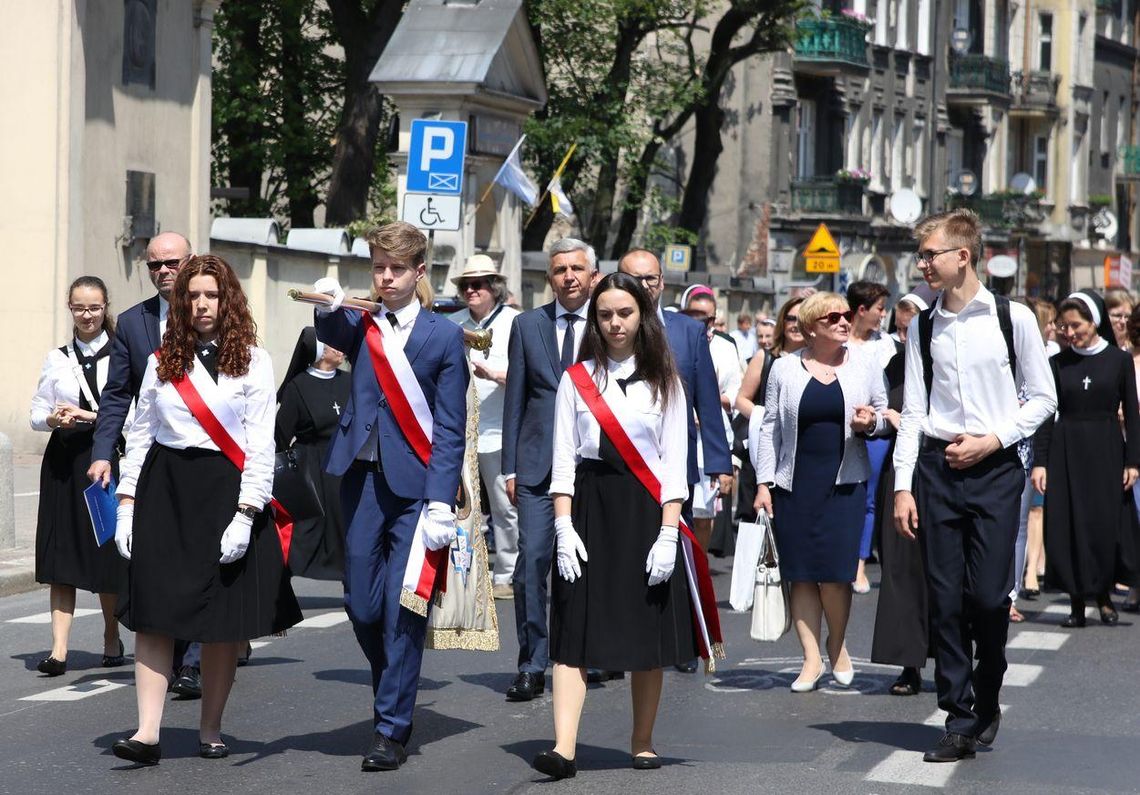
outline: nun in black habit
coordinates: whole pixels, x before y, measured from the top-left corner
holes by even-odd
[[[338,368],[344,359],[343,353],[318,342],[314,327],[307,327],[301,332],[278,396],[275,436],[277,452],[293,448],[298,450],[313,483],[317,485],[324,515],[296,523],[291,545],[289,565],[293,574],[315,579],[342,580],[344,571],[344,526],[339,495],[340,479],[322,471],[325,452],[350,395],[351,379],[348,373]]]
[[[1118,616],[1110,597],[1114,582],[1138,585],[1137,520],[1130,492],[1140,468],[1140,423],[1134,365],[1131,355],[1115,346],[1103,298],[1089,290],[1074,293],[1060,304],[1057,325],[1071,347],[1049,359],[1058,394],[1058,415],[1045,421],[1034,438],[1033,486],[1045,496],[1045,542],[1047,554],[1047,579],[1071,595],[1071,614],[1061,625],[1070,628],[1085,626],[1085,599],[1095,599],[1104,624],[1117,624]]]

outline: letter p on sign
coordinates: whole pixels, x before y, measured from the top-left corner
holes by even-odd
[[[432,161],[450,159],[454,150],[454,134],[451,129],[444,127],[434,127],[425,131],[423,148],[421,153],[420,170],[427,172],[432,172]]]

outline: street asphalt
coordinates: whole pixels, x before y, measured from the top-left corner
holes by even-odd
[[[1127,613],[1113,629],[1092,618],[1086,630],[1062,630],[1058,625],[1068,608],[1063,595],[1049,593],[1023,605],[1031,620],[1012,628],[1002,730],[992,750],[980,749],[976,759],[949,765],[923,764],[920,754],[941,736],[929,665],[923,694],[896,698],[886,692],[897,671],[868,663],[877,591],[856,597],[848,643],[858,670],[853,689],[841,690],[826,676],[821,691],[799,696],[788,691],[799,665],[798,644],[790,634],[775,644],[757,644],[748,639],[748,616],[721,610],[729,656],[713,676],[667,673],[654,744],[666,763],[659,771],[632,771],[629,766],[629,680],[590,687],[581,728],[577,778],[554,784],[530,768],[532,756],[553,744],[550,690],[533,702],[512,705],[502,696],[514,676],[516,646],[511,602],[497,602],[503,647],[496,653],[435,651],[426,653],[409,759],[397,773],[361,773],[358,764],[371,739],[371,696],[365,664],[342,610],[339,584],[296,579],[308,623],[258,647],[249,666],[240,670],[222,729],[233,755],[211,762],[197,757],[198,702],[169,700],[162,725],[163,761],[155,768],[135,769],[110,755],[110,745],[136,728],[132,668],[99,669],[102,625],[93,595],[80,597],[67,675],[50,680],[34,670],[49,648],[46,590],[0,597],[0,793],[358,793],[391,790],[402,793],[564,792],[895,793],[928,791],[1057,793],[1140,792],[1140,690],[1137,686],[1138,621]],[[713,563],[718,593],[727,595],[730,560]]]

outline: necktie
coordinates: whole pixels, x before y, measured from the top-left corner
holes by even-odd
[[[397,318],[395,314],[391,312],[387,312],[385,316],[388,321],[393,329],[399,329],[399,323]]]
[[[580,319],[577,315],[571,314],[566,314],[562,316],[566,322],[566,327],[561,352],[560,362],[563,370],[568,369],[574,362],[574,322]]]

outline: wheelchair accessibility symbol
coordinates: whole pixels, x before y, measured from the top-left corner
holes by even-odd
[[[454,196],[407,192],[404,197],[401,219],[424,231],[456,231],[460,229],[462,214],[462,201],[460,196]]]

